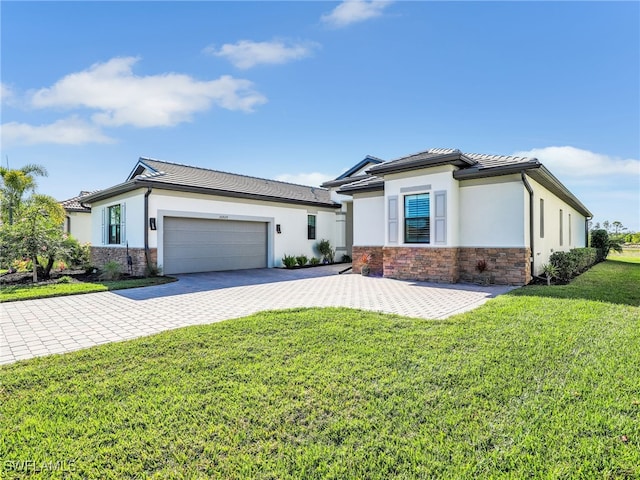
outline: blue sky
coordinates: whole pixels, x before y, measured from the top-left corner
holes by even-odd
[[[1,1],[2,165],[17,168],[30,162],[46,165],[50,176],[39,181],[39,190],[62,200],[84,190],[98,190],[124,181],[139,156],[300,183],[315,184],[337,176],[369,154],[389,160],[430,148],[460,148],[463,152],[535,155],[595,213],[594,221],[620,221],[632,230],[640,230],[640,2],[364,2],[59,2]]]

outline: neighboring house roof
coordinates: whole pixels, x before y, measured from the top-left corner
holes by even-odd
[[[61,206],[67,211],[72,212],[84,212],[91,213],[91,208],[87,206],[83,205],[85,197],[95,192],[85,191],[80,191],[79,195],[66,200],[60,202]]]
[[[536,158],[526,157],[465,153],[455,149],[435,148],[376,165],[366,171],[373,177],[344,185],[338,189],[338,193],[350,194],[384,189],[384,181],[381,177],[386,174],[402,172],[442,165],[454,165],[460,168],[452,173],[457,180],[465,180],[477,178],[484,178],[519,173],[524,171],[532,178],[587,217],[591,217],[592,213],[554,176]]]
[[[126,182],[90,195],[86,202],[90,203],[143,187],[151,187],[164,189],[250,199],[338,208],[339,204],[331,200],[329,191],[323,188],[299,185],[290,183],[218,171],[199,167],[190,166],[141,157]]]
[[[353,175],[363,170],[368,165],[373,165],[373,166],[384,163],[384,160],[370,155],[367,155],[364,159],[349,169],[335,179],[323,183],[321,186],[329,188],[333,187],[337,187],[360,180],[369,178],[372,176],[367,173],[362,173],[357,175]]]

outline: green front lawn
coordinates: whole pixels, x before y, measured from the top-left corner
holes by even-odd
[[[62,296],[134,288],[158,285],[175,281],[175,278],[169,277],[150,277],[148,278],[127,279],[112,281],[88,282],[54,283],[41,285],[11,285],[0,287],[0,303],[5,302]]]
[[[4,366],[0,370],[0,477],[51,478],[48,468],[32,473],[46,461],[66,468],[65,478],[445,478],[640,478],[640,309],[637,305],[640,265],[604,262],[565,287],[528,287],[494,299],[477,310],[442,321],[430,321],[344,309],[309,309],[262,313],[247,318],[166,332],[158,335]],[[18,461],[33,461],[36,467],[27,468]],[[616,295],[608,302],[604,290]],[[632,281],[637,289],[625,288]]]

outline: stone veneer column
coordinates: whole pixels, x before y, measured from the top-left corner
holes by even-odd
[[[488,266],[485,273],[491,279],[492,283],[507,285],[525,285],[531,280],[530,257],[530,248],[459,248],[459,263],[460,281],[469,283],[474,282],[480,274],[476,268],[479,261],[484,260]]]
[[[384,276],[398,279],[415,280],[443,283],[456,283],[458,279],[458,248],[407,247],[384,247]]]
[[[114,261],[120,264],[123,273],[128,273],[127,256],[127,249],[123,247],[99,247],[91,246],[91,261],[92,265],[98,268],[102,268],[107,262]],[[144,276],[146,273],[146,264],[144,248],[133,248],[129,247],[129,254],[132,258],[133,265],[133,275],[138,276]],[[157,264],[157,249],[154,248],[150,249],[150,264]]]

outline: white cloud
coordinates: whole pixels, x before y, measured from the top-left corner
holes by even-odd
[[[6,123],[1,126],[0,136],[4,145],[16,144],[27,145],[31,145],[44,143],[77,145],[89,143],[111,143],[113,140],[103,134],[98,127],[91,125],[80,119],[74,116],[66,119],[62,119],[50,124],[35,126],[23,123],[13,122]]]
[[[1,103],[3,104],[7,103],[14,97],[14,93],[12,88],[6,84],[4,83],[0,83],[0,95]]]
[[[282,174],[275,177],[276,180],[291,183],[303,185],[314,186],[319,186],[326,181],[331,180],[335,177],[330,175],[314,172],[312,173],[286,174]]]
[[[212,55],[226,58],[236,67],[242,69],[248,69],[257,65],[264,64],[282,64],[307,57],[311,55],[315,49],[319,48],[319,44],[312,42],[303,42],[286,44],[285,42],[276,40],[269,42],[255,42],[247,40],[242,40],[234,44],[224,44],[220,49],[216,49],[215,46],[210,46],[205,49],[205,52]]]
[[[570,177],[576,179],[584,179],[588,177],[598,177],[618,175],[629,175],[637,177],[640,173],[640,159],[624,159],[585,150],[570,146],[550,146],[552,147],[536,148],[526,151],[515,152],[513,155],[535,157],[555,175],[561,177]]]
[[[331,13],[323,15],[320,20],[336,28],[344,27],[354,23],[368,20],[382,15],[384,9],[393,2],[382,0],[378,1],[354,0],[346,0],[337,6]]]
[[[266,98],[252,89],[252,82],[225,75],[212,81],[199,81],[187,75],[174,73],[144,76],[133,75],[132,67],[139,59],[132,57],[123,57],[92,65],[89,69],[67,75],[51,87],[38,90],[32,95],[31,104],[36,107],[86,108],[100,111],[91,118],[98,124],[112,126],[132,125],[138,127],[172,126],[190,120],[194,113],[207,110],[213,105],[229,110],[251,111],[257,106],[266,102]]]

